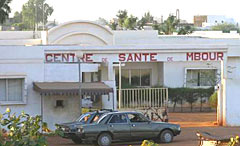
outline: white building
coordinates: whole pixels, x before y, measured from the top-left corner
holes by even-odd
[[[157,31],[112,31],[98,24],[87,21],[75,21],[62,24],[46,32],[37,33],[29,32],[0,32],[0,48],[1,52],[0,57],[0,111],[4,112],[7,107],[10,107],[14,112],[19,113],[23,110],[32,115],[42,115],[44,121],[48,122],[49,127],[53,129],[55,123],[71,121],[79,116],[80,110],[80,106],[78,92],[79,70],[78,65],[78,60],[75,55],[78,50],[85,54],[82,60],[81,70],[83,73],[82,93],[87,96],[92,96],[101,103],[103,108],[117,108],[116,77],[119,71],[119,63],[124,64],[121,68],[123,80],[122,82],[131,85],[143,87],[159,86],[172,87],[209,87],[210,83],[197,74],[206,71],[216,74],[221,74],[221,81],[219,91],[219,102],[218,119],[225,125],[239,125],[240,121],[240,109],[237,100],[240,95],[240,53],[240,39],[210,39],[196,36],[168,37],[158,37]],[[192,79],[196,79],[196,82],[187,82]]]
[[[213,26],[221,24],[225,24],[225,23],[229,24],[233,24],[235,25],[236,23],[234,19],[232,18],[227,17],[223,15],[197,15],[195,16],[194,17],[194,24],[195,26],[200,28],[201,29],[209,29]]]

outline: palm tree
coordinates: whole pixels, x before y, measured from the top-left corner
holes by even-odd
[[[12,0],[0,0],[0,23],[4,23],[7,18],[8,18],[9,14],[11,11],[10,7],[9,6],[9,5]]]
[[[163,29],[164,28],[163,32],[168,35],[174,34],[172,33],[177,30],[176,29],[176,28],[179,23],[179,20],[175,18],[177,17],[175,16],[171,15],[166,19],[168,20],[165,20],[163,25],[164,25]]]

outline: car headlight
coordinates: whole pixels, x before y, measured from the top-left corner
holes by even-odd
[[[80,133],[84,133],[84,132],[83,128],[79,128],[77,131]]]
[[[177,128],[178,131],[181,131],[181,127],[179,125]]]
[[[68,127],[62,127],[62,130],[66,132],[70,130],[70,128]]]

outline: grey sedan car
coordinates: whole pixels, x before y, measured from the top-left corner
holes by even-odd
[[[97,123],[85,125],[82,125],[78,127],[76,135],[77,135],[79,139],[87,141],[97,142],[101,146],[109,146],[114,141],[135,141],[148,139],[153,140],[160,142],[168,143],[172,141],[174,136],[180,135],[181,129],[179,125],[161,122],[156,122],[148,120],[143,114],[136,112],[115,112],[113,113],[107,113],[102,116]]]
[[[82,125],[96,123],[103,114],[113,111],[111,110],[99,110],[101,111],[86,112],[88,113],[83,114],[78,118],[75,121],[67,123],[56,124],[59,135],[64,138],[71,139],[74,143],[79,144],[83,143],[82,142],[82,140],[78,138],[77,138],[76,134],[77,130],[77,126]]]

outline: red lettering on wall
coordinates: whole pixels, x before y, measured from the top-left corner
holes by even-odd
[[[153,62],[157,61],[157,59],[155,58],[157,55],[157,53],[150,53],[150,61]]]
[[[53,62],[52,55],[53,54],[45,54],[45,61],[48,62]]]
[[[202,53],[198,52],[193,52],[195,53],[186,53],[186,57],[187,61],[191,60],[192,61],[214,61],[223,60],[224,54],[223,52],[200,52]]]
[[[129,54],[127,60],[128,61],[133,61],[133,59],[132,54]]]
[[[217,60],[223,60],[223,55],[224,57],[223,53],[224,52],[217,52]]]
[[[55,54],[53,55],[54,57],[54,62],[61,62],[60,56],[62,55],[60,54]]]
[[[75,54],[74,53],[70,53],[69,55],[72,59],[72,62],[75,62]]]
[[[203,53],[202,54],[202,60],[206,61],[207,59],[208,61],[209,55],[208,54],[210,53],[205,52]]]
[[[194,60],[198,60],[196,61],[201,60],[200,55],[200,53],[194,53]]]
[[[124,62],[125,60],[125,55],[126,54],[122,53],[120,54],[119,55],[119,61]]]
[[[62,62],[69,62],[69,54],[62,54]]]
[[[147,61],[147,56],[150,54],[148,53],[143,53],[143,56],[145,56],[145,60],[143,61]]]
[[[193,60],[193,53],[187,53],[186,58],[187,56],[187,62],[189,60]]]
[[[212,60],[216,60],[216,52],[210,52],[209,55],[209,59]]]
[[[136,53],[135,54],[135,61],[141,61],[142,59],[142,54],[138,53],[140,54]]]
[[[94,55],[92,54],[86,54],[85,57],[85,61],[88,62],[92,62],[94,61],[90,58]]]

